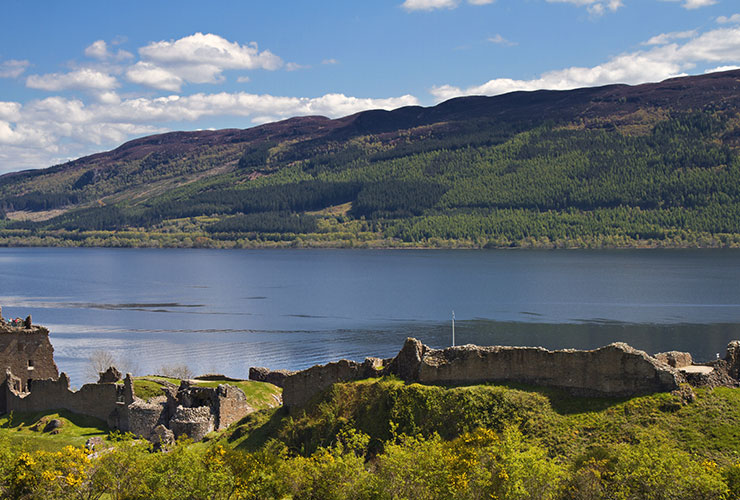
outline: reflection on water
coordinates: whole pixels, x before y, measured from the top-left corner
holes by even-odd
[[[186,363],[196,372],[217,372],[245,378],[251,365],[298,369],[344,357],[360,360],[369,355],[388,357],[396,353],[407,336],[415,336],[434,348],[449,345],[451,309],[456,311],[456,342],[588,349],[620,340],[651,353],[669,350],[689,350],[697,360],[715,359],[730,340],[740,338],[740,252],[730,251],[332,251],[260,251],[61,249],[0,249],[0,304],[6,317],[32,314],[35,322],[49,326],[58,366],[78,385],[86,380],[87,359],[94,350],[109,350],[127,366],[145,374],[165,365]]]

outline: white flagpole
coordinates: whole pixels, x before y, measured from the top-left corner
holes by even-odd
[[[452,314],[452,345],[454,348],[455,344],[455,314],[453,309]]]

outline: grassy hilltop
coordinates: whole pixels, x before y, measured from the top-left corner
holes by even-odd
[[[617,85],[568,91],[517,92],[500,96],[456,98],[430,108],[408,107],[390,111],[369,111],[334,120],[321,117],[297,118],[243,130],[179,132],[136,139],[113,150],[45,169],[0,176],[0,245],[166,246],[173,247],[361,246],[378,247],[523,247],[740,246],[740,70],[635,86]]]
[[[15,417],[15,428],[3,420],[0,436],[0,494],[10,498],[86,498],[349,499],[727,499],[740,497],[740,389],[687,389],[680,394],[662,394],[622,399],[575,398],[554,390],[517,386],[484,385],[465,387],[407,385],[391,377],[335,385],[298,414],[288,416],[282,408],[265,409],[242,420],[223,433],[211,435],[205,443],[180,442],[167,453],[150,453],[147,444],[113,434],[93,457],[72,446],[55,451],[28,451],[12,443],[16,428],[31,425],[31,417]],[[80,427],[75,432],[71,416],[63,428],[69,437],[96,430]]]

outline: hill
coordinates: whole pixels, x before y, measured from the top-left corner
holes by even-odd
[[[616,247],[633,246],[740,246],[740,71],[730,71],[636,86],[618,85],[562,91],[517,92],[500,96],[455,98],[433,107],[406,107],[391,111],[368,111],[337,119],[301,117],[242,130],[176,132],[137,139],[115,149],[42,170],[0,175],[0,245],[168,246],[233,247],[280,246]]]
[[[149,443],[114,434],[96,446],[97,453],[69,446],[55,452],[18,447],[11,434],[24,433],[23,424],[0,431],[0,492],[6,498],[143,498],[164,499],[177,498],[332,499],[547,499],[726,499],[740,496],[737,423],[740,418],[740,390],[728,388],[700,389],[623,399],[576,398],[557,391],[520,386],[483,385],[463,387],[427,386],[382,378],[333,385],[298,414],[288,417],[281,408],[252,414],[219,435],[211,435],[205,444],[180,440],[164,453],[152,453]]]

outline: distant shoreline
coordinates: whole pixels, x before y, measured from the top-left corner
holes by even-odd
[[[624,238],[615,244],[613,238],[601,237],[571,239],[554,241],[530,238],[503,243],[492,240],[451,240],[434,238],[423,242],[407,242],[396,239],[313,239],[304,235],[288,236],[272,239],[218,239],[206,234],[176,235],[138,231],[124,231],[103,236],[98,232],[83,232],[70,235],[47,234],[23,236],[9,236],[0,230],[0,248],[44,247],[49,248],[176,248],[211,249],[341,249],[447,250],[458,249],[463,250],[582,249],[604,250],[637,249],[740,249],[740,235],[732,234],[713,235],[709,233],[703,233],[691,240],[628,239]]]

